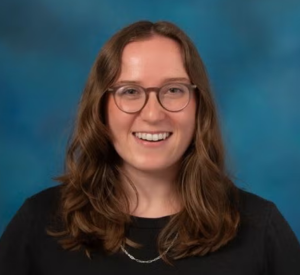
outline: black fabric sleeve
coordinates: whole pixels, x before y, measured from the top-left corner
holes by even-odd
[[[269,219],[266,230],[265,242],[266,252],[266,273],[263,274],[272,275],[300,275],[300,245],[294,233],[285,219],[274,204],[270,203]]]
[[[0,239],[0,275],[23,275],[32,274],[30,270],[30,258],[31,252],[29,247],[31,240],[32,219],[30,218],[28,201],[27,200],[17,212],[6,228]]]

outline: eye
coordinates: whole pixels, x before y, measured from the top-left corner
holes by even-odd
[[[133,95],[137,94],[138,92],[136,89],[132,88],[127,88],[123,90],[122,93],[122,94]]]
[[[184,96],[186,94],[187,90],[185,86],[177,83],[171,83],[166,85],[161,88],[161,96],[171,98],[176,98]]]
[[[172,87],[168,89],[168,92],[173,94],[182,93],[184,92],[183,89],[182,89],[178,87]]]
[[[124,86],[125,87],[120,87],[117,91],[117,95],[124,97],[137,97],[141,95],[142,93],[140,89],[138,87]]]

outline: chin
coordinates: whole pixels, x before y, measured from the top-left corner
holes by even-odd
[[[178,162],[160,161],[159,162],[156,160],[150,159],[146,161],[141,161],[133,163],[127,163],[127,165],[134,167],[134,169],[146,172],[160,172],[168,170],[177,167]]]

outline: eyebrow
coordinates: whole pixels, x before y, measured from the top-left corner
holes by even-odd
[[[162,84],[170,82],[188,82],[189,84],[190,80],[188,78],[182,77],[177,77],[173,78],[165,78],[162,82]],[[121,80],[123,81],[119,81],[115,84],[117,85],[122,84],[134,84],[141,85],[141,82],[139,81],[125,80]]]

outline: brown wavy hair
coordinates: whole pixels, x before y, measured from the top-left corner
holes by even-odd
[[[154,23],[147,21],[139,21],[124,28],[115,34],[101,49],[92,68],[80,102],[76,125],[71,142],[66,155],[66,173],[56,179],[62,183],[60,216],[63,226],[59,230],[50,229],[49,234],[59,237],[59,241],[64,248],[73,250],[84,249],[88,256],[95,249],[101,249],[110,254],[120,251],[120,246],[125,243],[134,246],[139,245],[126,238],[126,229],[131,221],[129,210],[129,202],[120,180],[122,172],[122,161],[114,149],[106,120],[107,91],[116,81],[120,73],[122,53],[125,46],[130,42],[148,39],[155,35],[163,36],[174,40],[180,45],[182,52],[185,68],[193,84],[197,85],[196,99],[197,104],[195,133],[192,142],[183,156],[180,170],[175,187],[182,200],[182,211],[172,216],[167,224],[162,230],[158,238],[158,247],[161,254],[173,243],[171,250],[162,258],[167,262],[171,259],[178,259],[190,256],[203,255],[217,250],[235,237],[240,219],[238,208],[238,191],[226,173],[224,162],[224,151],[214,103],[211,92],[208,78],[202,61],[194,45],[187,35],[174,24],[163,21]]]

